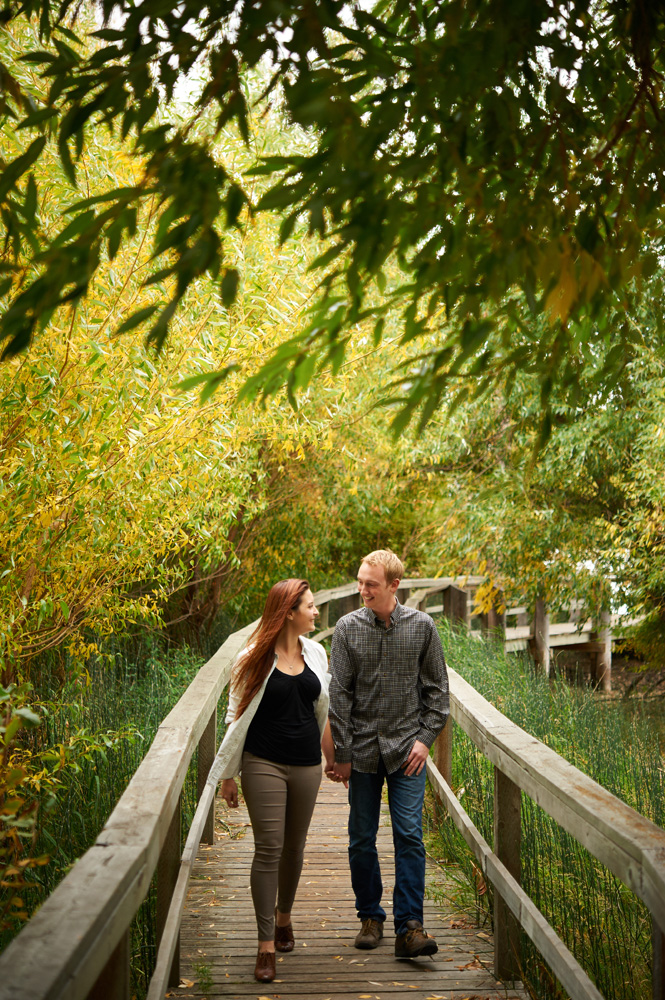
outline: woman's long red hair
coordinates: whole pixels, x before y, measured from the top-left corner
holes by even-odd
[[[309,589],[309,582],[301,579],[289,579],[277,582],[269,591],[261,619],[257,628],[248,641],[248,650],[241,660],[234,681],[234,687],[242,693],[236,716],[238,719],[260,689],[272,666],[276,639],[286,623],[288,613],[297,609],[305,592]]]

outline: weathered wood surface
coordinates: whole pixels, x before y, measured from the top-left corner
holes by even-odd
[[[310,830],[303,872],[293,914],[296,947],[292,954],[278,955],[277,978],[272,984],[258,984],[252,976],[256,954],[256,927],[249,889],[249,874],[254,843],[244,808],[230,810],[218,799],[217,813],[218,839],[214,847],[201,846],[194,869],[182,927],[182,982],[195,984],[168,991],[166,996],[212,1000],[216,998],[278,997],[282,1000],[358,1000],[359,996],[372,1000],[459,1000],[473,996],[475,1000],[526,999],[522,989],[502,986],[492,974],[492,943],[488,933],[428,899],[425,906],[425,924],[439,943],[439,953],[428,960],[396,961],[390,903],[394,873],[391,831],[386,809],[379,831],[378,845],[384,879],[387,916],[385,937],[376,951],[357,951],[352,944],[358,928],[348,870],[346,825],[348,809],[344,787],[323,781]],[[201,970],[210,974],[213,987],[200,990]],[[428,876],[432,888],[437,877],[432,869]]]
[[[659,925],[665,928],[665,831],[622,802],[544,744],[511,722],[468,684],[457,672],[449,668],[452,716],[481,750],[485,756],[623,881],[646,903]]]
[[[428,777],[435,794],[445,805],[456,826],[475,855],[483,872],[494,886],[497,895],[501,897],[501,907],[507,907],[534,943],[570,996],[580,1000],[603,1000],[602,996],[571,953],[532,901],[523,890],[514,876],[500,859],[491,849],[472,822],[447,783],[438,771],[432,760],[428,760]],[[505,941],[495,940],[495,971],[497,958],[501,965],[506,956],[496,955],[499,946],[505,947]]]
[[[0,956],[0,1000],[86,1000],[107,962],[116,951],[149,887],[175,812],[188,766],[226,683],[232,662],[253,629],[251,625],[233,634],[203,667],[171,713],[163,721],[149,751],[94,844]]]

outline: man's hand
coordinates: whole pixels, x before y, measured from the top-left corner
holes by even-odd
[[[234,779],[226,779],[222,781],[221,788],[221,795],[229,807],[234,808],[238,808],[238,788]]]
[[[351,773],[352,767],[352,763],[334,763],[332,771],[332,780],[340,781],[344,784],[345,788],[348,788],[348,783]]]
[[[429,755],[429,748],[422,742],[416,740],[405,764],[403,765],[405,776],[419,775],[426,764],[427,759]]]

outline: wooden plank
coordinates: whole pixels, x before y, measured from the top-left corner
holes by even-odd
[[[597,654],[595,664],[595,680],[603,691],[607,692],[611,691],[612,661],[612,636],[610,614],[608,610],[602,610],[600,617],[598,632],[598,640],[602,649]]]
[[[171,906],[173,896],[177,882],[180,865],[181,833],[181,796],[180,796],[168,829],[168,833],[161,850],[157,866],[156,913],[156,935],[158,949],[160,944]],[[180,975],[179,950],[179,941],[177,935],[172,952],[172,962],[167,985],[172,986],[178,986]]]
[[[334,632],[334,627],[323,630],[317,633],[312,637],[314,641],[321,642],[326,639],[330,637]]]
[[[159,936],[158,954],[154,973],[151,979],[146,1000],[162,1000],[167,987],[172,984],[170,975],[179,944],[180,925],[188,888],[190,874],[207,822],[210,809],[214,810],[215,789],[210,785],[206,785],[201,795],[194,818],[192,822],[179,868],[176,882],[164,922],[162,932]]]
[[[581,624],[573,622],[554,623],[550,622],[549,629],[550,636],[576,635],[581,636],[594,631],[594,625],[590,619]]]
[[[517,884],[521,884],[521,790],[495,766],[494,771],[494,847],[497,858],[505,867]],[[518,921],[498,890],[494,896],[494,970],[499,979],[516,980],[522,966],[520,929]],[[449,780],[442,776],[449,786]]]
[[[152,873],[133,849],[116,846],[109,849],[94,846],[76,863],[77,881],[64,879],[21,932],[21,950],[14,948],[18,938],[0,954],[0,999],[7,1000],[40,1000],[45,997],[66,1000],[86,1000],[101,972],[112,956],[148,889]],[[25,964],[15,967],[11,957],[17,954],[26,956]],[[96,903],[91,914],[91,899]]]
[[[119,943],[98,978],[89,994],[89,1000],[130,1000],[130,934],[128,929],[123,935]]]
[[[545,918],[500,860],[492,851],[460,804],[449,785],[445,782],[430,757],[427,763],[429,781],[435,792],[444,802],[459,831],[473,851],[483,871],[493,884],[550,967],[573,1000],[603,1000],[602,996],[572,954],[558,937]]]
[[[444,728],[439,734],[434,743],[434,757],[438,769],[448,783],[450,784],[452,780],[452,747],[453,725],[452,719],[449,718]]]
[[[210,720],[238,652],[243,648],[257,623],[253,623],[233,634],[204,666],[162,725],[149,751],[96,842],[0,957],[0,1000],[37,1000],[44,997],[84,999],[122,939],[150,883],[191,758]],[[630,810],[611,813],[616,829],[608,829],[613,797],[603,798],[599,813],[597,786],[581,782],[574,768],[567,770],[543,753],[542,746],[504,720],[499,723],[474,701],[467,710],[457,701],[456,716],[493,761],[561,822],[644,899],[661,925],[665,926],[664,858],[663,839],[655,837],[652,825]],[[478,587],[484,577],[442,578],[401,580],[402,588]],[[325,591],[327,601],[344,600],[358,594],[356,581]],[[598,831],[589,820],[598,813]],[[32,958],[38,950],[41,959],[37,965]]]
[[[450,667],[448,671],[451,694],[451,715],[488,758],[525,791],[561,825],[620,878],[644,901],[661,925],[665,925],[665,832],[618,799],[538,740],[515,725],[489,703]]]
[[[215,757],[217,748],[216,742],[217,734],[217,710],[215,709],[205,729],[198,746],[197,761],[197,801],[201,798],[206,786],[206,780]],[[214,807],[212,802],[207,820],[201,837],[205,843],[211,844],[214,840]]]
[[[191,757],[226,682],[233,661],[255,626],[250,625],[231,636],[201,670],[171,713],[165,718],[148,752],[92,848],[79,861],[0,957],[0,1000],[31,1000],[43,997],[84,1000],[120,942],[149,887]],[[32,959],[38,952],[39,964]]]
[[[447,909],[442,910],[429,898],[425,900],[425,925],[439,943],[439,952],[433,958],[404,963],[395,959],[390,898],[394,881],[393,843],[387,807],[383,808],[377,843],[384,884],[384,903],[389,915],[380,947],[370,952],[357,951],[352,945],[358,926],[348,868],[346,823],[348,815],[347,795],[343,787],[323,780],[305,851],[305,861],[293,912],[296,945],[293,953],[277,957],[277,978],[273,983],[263,987],[253,979],[257,932],[249,886],[249,872],[254,844],[243,803],[236,811],[217,800],[219,838],[213,847],[201,846],[189,890],[183,922],[183,977],[195,981],[197,964],[206,964],[213,983],[202,992],[200,983],[185,990],[189,996],[210,1000],[278,995],[283,1000],[356,1000],[360,997],[390,996],[390,1000],[422,1000],[426,997],[481,997],[485,1000],[527,1000],[521,987],[508,990],[492,975],[492,942],[485,932]],[[428,880],[448,877],[433,867],[428,869]]]
[[[522,626],[506,627],[505,632],[505,637],[507,641],[533,638],[533,633],[532,626],[528,625]]]
[[[459,622],[468,626],[469,622],[469,613],[468,594],[466,590],[454,583],[453,583],[443,591],[443,614],[453,622]]]
[[[535,604],[535,612],[533,629],[534,637],[534,659],[544,673],[549,677],[550,671],[550,623],[544,600],[541,598],[537,598]]]

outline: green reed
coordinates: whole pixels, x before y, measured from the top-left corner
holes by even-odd
[[[499,642],[480,641],[441,622],[440,628],[449,664],[511,720],[541,740],[625,802],[660,826],[665,826],[665,782],[662,751],[656,729],[641,712],[616,700],[605,700],[588,687],[573,687],[560,677],[549,679],[535,672],[529,658],[506,654]],[[651,923],[649,911],[635,895],[527,796],[522,794],[522,885],[608,1000],[645,1000],[651,994]],[[461,802],[486,840],[493,843],[493,772],[490,764],[457,725],[453,736],[453,784]],[[485,883],[467,846],[451,822],[435,823],[430,816],[431,846],[443,864],[459,860],[462,873],[450,895],[458,906],[473,910],[480,921],[492,920],[492,888]],[[526,937],[522,948],[523,978],[534,996],[556,1000],[567,996]]]
[[[202,650],[169,644],[163,637],[114,639],[100,644],[101,653],[90,658],[84,673],[77,672],[63,683],[62,678],[68,676],[68,664],[62,650],[51,659],[44,657],[35,673],[35,696],[47,707],[45,722],[32,734],[30,749],[34,760],[43,760],[49,776],[44,782],[38,853],[47,853],[51,859],[47,866],[36,869],[32,881],[36,883],[26,901],[31,913],[67,873],[73,864],[93,843],[150,746],[161,722],[178,700],[202,665],[226,637],[218,631]],[[155,879],[131,927],[131,959],[132,993],[138,1000],[145,996],[156,957]],[[182,839],[183,847],[196,806],[196,779],[197,763],[195,754],[188,770],[182,796]],[[224,705],[218,713],[219,735],[223,732]],[[10,934],[0,938],[0,948],[7,944]]]

